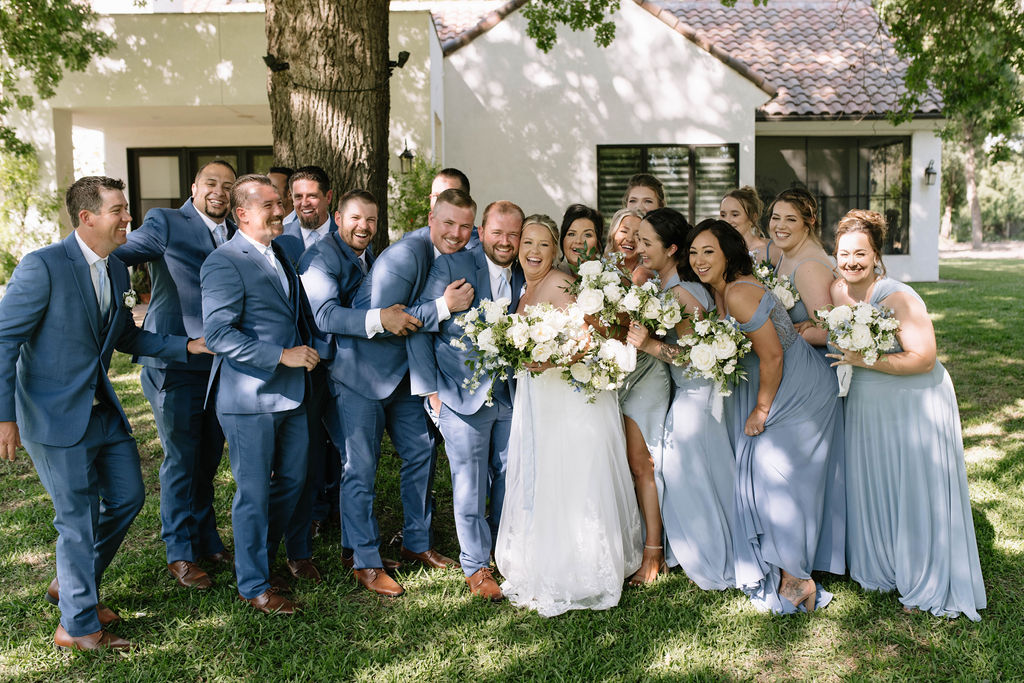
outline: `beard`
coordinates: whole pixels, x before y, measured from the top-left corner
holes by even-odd
[[[322,220],[315,214],[309,217],[306,217],[298,213],[297,215],[300,225],[303,229],[310,230],[314,230],[320,227],[327,219]]]

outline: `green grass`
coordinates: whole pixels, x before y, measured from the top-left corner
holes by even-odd
[[[157,474],[160,452],[149,408],[138,387],[136,368],[119,357],[111,374],[137,432],[149,498],[105,578],[101,596],[126,619],[115,631],[141,645],[128,655],[57,652],[51,644],[59,612],[41,599],[53,571],[55,533],[51,525],[52,507],[26,455],[0,467],[0,677],[9,680],[572,680],[785,679],[1014,679],[1024,676],[1024,373],[1024,265],[1019,261],[957,261],[942,263],[942,281],[918,286],[934,317],[941,356],[957,387],[963,420],[974,516],[989,602],[981,623],[904,614],[895,596],[866,593],[846,578],[822,578],[836,600],[823,612],[784,618],[756,614],[739,592],[701,592],[678,571],[645,589],[627,591],[617,609],[544,619],[506,604],[490,605],[470,598],[460,572],[400,571],[398,577],[409,592],[390,602],[359,589],[340,565],[338,536],[328,536],[314,551],[327,579],[322,586],[301,588],[296,595],[306,611],[292,618],[262,616],[239,601],[230,574],[216,574],[217,587],[203,595],[178,589],[166,571],[159,533]],[[389,541],[401,528],[395,457],[382,459],[378,501],[382,537]],[[440,550],[457,553],[446,460],[440,459],[436,487],[440,510],[435,526]],[[226,464],[219,476],[218,508],[225,540],[230,538],[228,514],[233,487]]]

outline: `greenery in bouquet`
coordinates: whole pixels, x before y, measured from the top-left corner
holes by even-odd
[[[686,368],[687,377],[711,381],[720,395],[727,396],[731,394],[733,386],[747,377],[745,371],[738,361],[752,349],[752,344],[731,321],[720,319],[713,310],[702,315],[695,315],[693,319],[693,333],[679,339],[677,343],[683,350],[675,357],[674,364]]]
[[[683,319],[683,312],[678,300],[671,292],[662,290],[659,276],[655,275],[641,285],[632,285],[620,302],[620,308],[633,320],[644,326],[657,336],[664,337],[668,331]]]
[[[588,402],[592,403],[600,392],[616,390],[620,387],[626,376],[635,364],[635,352],[631,352],[627,345],[614,338],[603,338],[595,334],[592,338],[591,346],[574,362],[562,369],[562,378],[576,390],[586,394]]]
[[[859,302],[853,305],[843,305],[824,308],[816,312],[821,326],[828,331],[828,340],[830,344],[840,349],[861,354],[866,365],[873,365],[881,353],[888,351],[896,346],[896,335],[899,329],[899,323],[891,310],[883,307],[877,308],[866,302]]]
[[[753,273],[756,279],[781,302],[787,310],[792,309],[801,297],[789,276],[778,274],[769,260],[763,260],[754,266]]]
[[[568,292],[576,298],[577,304],[585,314],[594,318],[609,332],[613,327],[628,326],[628,319],[621,307],[621,302],[633,286],[629,275],[622,265],[624,256],[620,253],[616,252],[600,258],[594,258],[584,261],[583,256],[575,270],[578,278],[569,285]],[[613,336],[610,332],[607,336]]]

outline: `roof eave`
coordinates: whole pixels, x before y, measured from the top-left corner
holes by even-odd
[[[526,4],[530,0],[511,0],[485,16],[473,27],[453,38],[447,40],[442,43],[443,56],[447,57],[468,44],[484,33],[488,31],[499,23],[510,14]]]

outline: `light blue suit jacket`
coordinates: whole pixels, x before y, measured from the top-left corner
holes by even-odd
[[[148,262],[152,283],[152,295],[142,329],[154,332],[198,338],[203,336],[202,302],[200,280],[200,268],[208,255],[217,247],[211,232],[189,199],[178,209],[155,208],[149,211],[142,225],[129,233],[127,242],[113,253],[131,267]],[[174,370],[209,371],[213,359],[208,353],[189,356],[187,363],[168,362],[161,358],[143,357],[136,359],[143,365]],[[232,237],[236,229],[233,223],[226,220],[228,240]]]
[[[279,363],[283,349],[311,343],[309,323],[304,314],[304,296],[299,279],[279,245],[272,245],[290,282],[290,293],[286,295],[276,272],[263,255],[241,234],[237,234],[208,257],[201,270],[204,328],[207,346],[215,353],[207,400],[215,395],[218,413],[249,414],[287,411],[299,407],[306,396],[307,374],[304,368],[289,368]]]
[[[284,224],[283,233],[273,240],[281,246],[292,265],[297,271],[301,272],[299,265],[303,254],[307,251],[303,238],[299,221],[295,220]],[[329,219],[328,235],[332,235],[339,229],[332,216]]]
[[[342,368],[339,380],[350,389],[372,400],[382,400],[392,393],[410,369],[406,340],[419,334],[438,331],[438,319],[436,307],[432,301],[419,306],[411,305],[420,298],[434,260],[434,253],[428,226],[409,234],[383,251],[353,297],[353,307],[363,309],[386,308],[397,303],[405,305],[407,311],[423,322],[422,329],[405,337],[397,337],[386,333],[377,335],[371,339],[355,337],[337,337],[338,354],[353,359]],[[422,393],[414,385],[412,393]]]
[[[462,386],[463,380],[469,379],[472,374],[465,362],[473,356],[470,350],[462,351],[450,345],[451,340],[460,338],[465,331],[456,323],[459,313],[440,324],[438,334],[419,335],[409,340],[410,368],[427,369],[422,378],[422,388],[437,391],[442,402],[454,411],[464,415],[475,414],[485,402],[490,380],[486,379],[473,394]],[[436,260],[421,295],[421,301],[431,301],[441,295],[450,283],[464,277],[473,287],[475,293],[472,307],[478,306],[482,300],[495,298],[491,291],[490,276],[486,257],[482,249],[478,248],[443,256]],[[517,265],[512,268],[510,312],[517,307],[524,280],[522,270]]]
[[[0,304],[0,421],[17,421],[23,438],[49,446],[69,447],[83,438],[89,423],[94,397],[101,397],[117,409],[127,431],[132,431],[107,375],[113,350],[185,363],[187,359],[186,339],[180,336],[159,335],[139,330],[123,301],[123,294],[131,288],[126,266],[114,254],[107,257],[111,288],[111,315],[102,321],[89,267],[73,233],[63,240],[26,255],[16,269]]]

